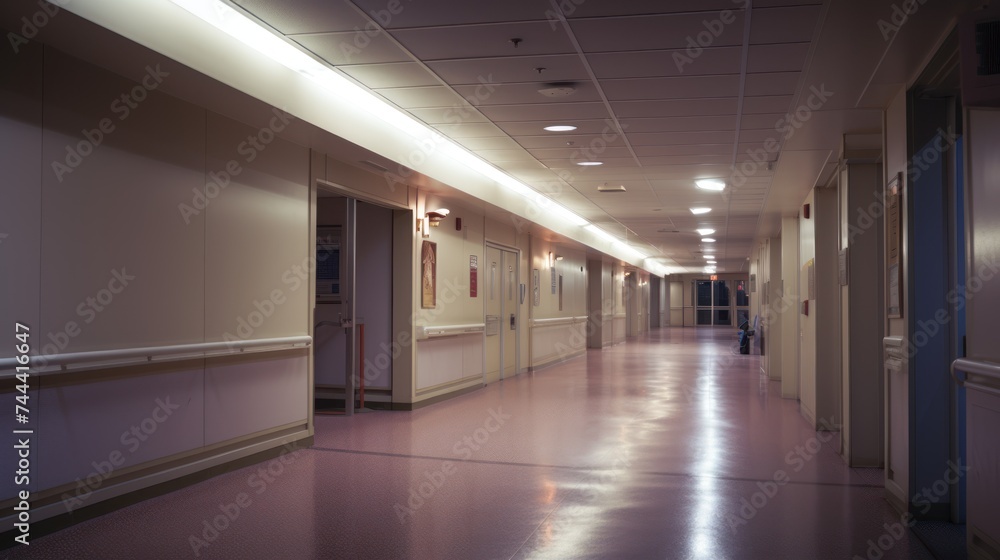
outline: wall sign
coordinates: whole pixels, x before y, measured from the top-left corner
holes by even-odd
[[[540,273],[539,269],[533,269],[532,274],[532,282],[533,304],[535,306],[540,306]]]
[[[470,297],[476,298],[478,294],[478,255],[470,255]]]

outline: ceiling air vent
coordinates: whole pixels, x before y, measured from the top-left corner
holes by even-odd
[[[1000,4],[994,2],[991,6],[983,10],[967,14],[959,21],[959,41],[962,103],[967,107],[1000,107]]]
[[[978,22],[975,27],[976,51],[978,62],[975,73],[979,76],[994,76],[1000,74],[1000,19],[991,21]]]
[[[547,97],[563,97],[571,95],[576,92],[576,88],[577,84],[574,82],[553,82],[544,84],[538,91],[541,94]]]

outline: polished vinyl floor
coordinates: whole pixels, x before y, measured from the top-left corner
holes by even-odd
[[[799,413],[798,402],[781,398],[778,384],[760,377],[759,357],[735,354],[735,330],[664,328],[641,339],[576,358],[532,374],[526,374],[414,412],[376,412],[350,417],[317,417],[315,446],[150,500],[0,553],[12,558],[149,559],[215,558],[238,559],[379,558],[459,559],[924,559],[933,557],[883,499],[880,470],[847,468],[837,454],[838,437],[813,432]],[[223,530],[205,529],[214,520]]]

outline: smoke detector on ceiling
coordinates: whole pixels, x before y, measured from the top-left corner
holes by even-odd
[[[543,84],[543,87],[538,90],[538,92],[547,97],[563,97],[571,95],[576,92],[576,84],[573,82],[554,82],[552,83]]]
[[[626,188],[623,185],[611,186],[606,183],[598,186],[598,192],[606,192],[610,193],[619,192],[626,192]]]

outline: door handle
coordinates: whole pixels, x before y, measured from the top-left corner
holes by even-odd
[[[515,314],[512,313],[510,316],[510,329],[512,330],[516,330],[516,319]]]

